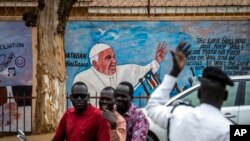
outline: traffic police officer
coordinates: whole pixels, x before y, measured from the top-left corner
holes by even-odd
[[[164,106],[169,99],[169,94],[173,87],[176,82],[177,77],[184,67],[185,65],[186,58],[190,51],[189,52],[190,45],[185,50],[185,43],[180,43],[177,48],[176,52],[171,51],[173,59],[173,68],[170,73],[170,75],[165,75],[163,81],[153,93],[150,98],[146,107],[147,114],[154,122],[162,127],[167,129],[167,136],[168,140],[175,141],[229,141],[229,128],[232,123],[227,119],[224,116],[220,111],[223,101],[227,99],[226,85],[233,86],[233,82],[224,72],[219,69],[215,67],[210,66],[205,68],[200,79],[201,85],[198,91],[198,97],[200,101],[200,105],[196,107],[189,106],[185,104],[180,104],[177,106]]]

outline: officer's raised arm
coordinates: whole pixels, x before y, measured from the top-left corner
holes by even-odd
[[[164,128],[167,128],[167,122],[170,115],[170,110],[171,112],[172,107],[168,107],[164,106],[165,104],[169,99],[169,95],[176,82],[176,79],[179,74],[183,69],[185,65],[186,61],[186,56],[190,54],[190,45],[188,45],[184,42],[181,42],[177,47],[175,53],[174,51],[170,51],[172,55],[173,61],[173,67],[170,73],[170,75],[166,74],[162,82],[152,94],[150,98],[146,107],[146,110],[149,117],[157,124]]]

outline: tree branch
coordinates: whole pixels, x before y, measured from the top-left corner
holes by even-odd
[[[58,10],[57,14],[58,12],[58,17],[59,23],[57,27],[57,32],[60,33],[64,34],[65,28],[66,27],[66,23],[70,15],[70,13],[75,2],[76,4],[77,0],[61,0],[59,6]]]

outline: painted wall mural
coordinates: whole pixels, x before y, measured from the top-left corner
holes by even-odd
[[[24,23],[19,21],[0,21],[0,29],[1,33],[0,40],[0,131],[9,132],[16,132],[18,128],[24,131],[31,131],[31,99],[26,97],[31,97],[32,89],[32,38],[31,29],[26,27]]]
[[[185,68],[177,81],[176,87],[172,91],[171,95],[175,95],[178,91],[181,91],[195,84],[204,67],[213,65],[223,69],[228,75],[245,75],[250,74],[250,21],[167,21],[76,21],[71,21],[67,23],[65,38],[65,50],[67,77],[67,93],[70,94],[70,89],[74,81],[84,81],[90,87],[90,93],[92,97],[98,97],[100,90],[106,86],[111,86],[116,87],[119,82],[124,81],[130,81],[134,86],[135,90],[134,97],[147,96],[154,90],[163,78],[165,73],[169,73],[172,66],[172,59],[168,50],[174,50],[180,41],[185,41],[192,45],[192,51],[187,59],[187,63]],[[134,99],[134,103],[138,106],[143,107],[146,103],[146,99],[142,100]],[[92,99],[92,103],[96,104],[98,101]],[[166,46],[166,56],[164,52]]]

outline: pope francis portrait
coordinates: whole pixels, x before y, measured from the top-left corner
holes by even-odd
[[[75,76],[73,83],[80,81],[84,82],[88,87],[90,92],[90,97],[99,97],[100,95],[101,90],[105,87],[110,86],[114,88],[121,82],[124,81],[128,81],[134,86],[138,83],[140,78],[142,78],[150,69],[154,73],[160,68],[160,64],[164,58],[166,54],[166,44],[164,41],[163,43],[159,43],[156,52],[155,57],[151,62],[144,66],[139,65],[135,64],[131,64],[117,65],[116,61],[116,57],[114,52],[111,46],[103,43],[99,43],[93,46],[90,51],[89,53],[89,57],[91,65],[91,67],[90,68],[79,73]],[[96,103],[95,101],[91,100],[91,103]]]

